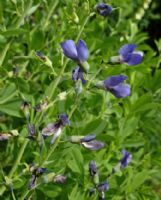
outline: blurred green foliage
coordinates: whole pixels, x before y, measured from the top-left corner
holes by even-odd
[[[159,1],[137,0],[112,0],[106,2],[116,8],[108,18],[96,15],[92,16],[84,27],[80,37],[86,42],[90,52],[89,62],[90,66],[90,78],[95,77],[94,81],[102,80],[111,75],[126,74],[132,89],[132,95],[124,99],[116,99],[110,93],[84,87],[75,105],[75,94],[74,87],[71,77],[71,71],[76,65],[70,60],[65,67],[60,43],[66,39],[76,39],[85,20],[98,2],[93,0],[7,0],[1,0],[0,5],[0,133],[17,130],[20,135],[11,137],[6,141],[0,141],[0,186],[5,188],[0,199],[19,199],[27,190],[29,179],[31,175],[28,170],[30,163],[38,163],[45,158],[49,149],[49,140],[45,141],[43,155],[40,151],[39,141],[28,141],[27,134],[26,118],[21,108],[22,102],[26,101],[30,102],[30,122],[35,124],[37,132],[41,135],[41,130],[49,123],[55,121],[59,113],[66,113],[71,114],[71,127],[65,127],[60,143],[46,165],[49,172],[62,173],[67,175],[67,182],[62,185],[54,183],[42,184],[32,192],[33,199],[52,199],[89,200],[88,191],[91,186],[88,170],[88,164],[90,160],[95,160],[100,170],[102,182],[121,158],[121,150],[126,149],[133,154],[132,163],[124,170],[117,173],[109,179],[110,189],[106,195],[106,199],[119,200],[157,200],[161,199],[161,94],[161,40],[158,35],[150,35],[153,31],[147,32],[151,22],[161,19],[160,12],[155,12],[159,6]],[[106,61],[112,56],[117,54],[119,48],[125,43],[134,43],[138,45],[138,49],[145,52],[143,63],[133,67],[123,65],[112,67],[100,64],[102,60]],[[66,141],[67,136],[76,135],[85,135],[96,132],[98,138],[106,144],[105,148],[99,151],[91,152],[76,144],[71,144]],[[35,51],[40,51],[50,59],[57,76],[54,75],[52,69],[38,60],[35,55]],[[24,147],[24,152],[12,177],[7,178],[21,148]],[[35,112],[34,107],[44,101],[48,96],[49,106],[44,112]],[[101,66],[103,70],[98,74],[97,73]]]

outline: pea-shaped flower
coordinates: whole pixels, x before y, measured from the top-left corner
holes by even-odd
[[[111,14],[112,10],[113,10],[112,6],[108,5],[104,3],[100,3],[96,5],[95,8],[98,14],[104,17],[105,17]]]
[[[131,162],[132,156],[130,153],[125,150],[122,151],[123,156],[121,160],[120,161],[121,167],[124,168]]]
[[[51,144],[53,144],[57,138],[61,133],[63,127],[67,124],[71,125],[70,124],[70,120],[69,122],[68,115],[66,114],[61,114],[60,116],[59,114],[59,119],[54,123],[50,123],[44,128],[43,128],[42,132],[42,136],[45,138],[49,136],[53,135],[53,137],[51,141]]]
[[[105,193],[108,189],[109,191],[109,183],[107,181],[103,181],[105,182],[100,183],[97,185],[97,189],[101,194],[101,196],[99,196],[99,199],[103,199],[101,200],[105,199]]]
[[[83,73],[80,67],[78,65],[72,72],[72,79],[74,82],[78,82],[76,81],[81,80],[81,81],[84,85],[86,82],[86,80],[84,78]]]
[[[134,44],[127,44],[123,46],[119,49],[119,56],[114,56],[110,58],[109,63],[114,63],[112,64],[119,63],[124,63],[130,66],[132,66],[137,65],[141,63],[143,58],[143,52],[141,51],[137,51],[135,50],[137,46]]]
[[[119,98],[123,98],[130,95],[131,91],[130,89],[130,85],[128,84],[123,83],[127,78],[126,76],[122,75],[118,75],[114,76],[111,76],[106,79],[106,80],[98,82],[96,85],[96,86],[100,88],[108,91],[112,93],[115,97]]]
[[[105,182],[99,183],[97,186],[98,191],[102,192],[103,191],[107,191],[109,188],[109,184],[106,180]]]
[[[81,136],[71,136],[69,139],[70,142],[75,143],[79,143],[86,148],[90,150],[98,150],[102,149],[105,145],[103,142],[96,140],[95,139],[96,135],[94,134],[89,134],[91,135]]]
[[[61,43],[62,50],[63,48],[64,55],[73,60],[77,62],[83,62],[87,60],[89,56],[89,52],[85,42],[83,40],[79,40],[76,46],[75,43],[73,40],[67,40]]]
[[[91,177],[94,177],[98,171],[95,161],[91,160],[89,163],[89,172]]]

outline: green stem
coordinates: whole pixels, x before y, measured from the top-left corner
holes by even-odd
[[[69,61],[70,60],[65,60],[67,61],[63,64],[65,65],[63,66],[61,71],[58,77],[54,83],[53,88],[52,86],[52,90],[50,94],[49,99],[53,99],[52,98],[55,92],[56,88],[58,85],[62,76]]]
[[[85,20],[80,29],[78,34],[76,38],[76,43],[78,41],[85,27],[85,25],[86,25],[88,21],[91,16],[92,15],[88,15]]]
[[[19,164],[23,154],[27,145],[29,141],[27,138],[26,140],[21,147],[20,151],[19,152],[18,156],[10,172],[8,176],[9,178],[13,178],[12,177],[17,168]]]
[[[30,140],[26,140],[21,147],[16,160],[8,176],[9,179],[12,179],[12,177],[17,168],[19,164],[23,154],[27,145],[29,141]],[[0,189],[0,196],[2,196],[6,189],[6,186],[2,186]]]
[[[88,82],[86,86],[87,90],[89,88],[92,83],[92,82],[96,77],[102,70],[102,67],[100,67],[96,73]]]

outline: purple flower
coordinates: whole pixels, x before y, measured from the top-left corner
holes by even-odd
[[[36,175],[32,175],[31,180],[30,178],[28,188],[29,190],[35,187],[37,178]]]
[[[113,9],[111,6],[104,3],[101,3],[97,4],[95,8],[98,14],[100,14],[100,15],[105,17],[111,14],[111,13]]]
[[[124,168],[131,162],[132,156],[132,155],[125,150],[122,151],[123,156],[121,160],[120,161],[121,167]]]
[[[48,170],[45,168],[39,167],[38,169],[37,167],[36,174],[38,176],[39,176],[46,172]]]
[[[54,179],[55,184],[56,183],[60,183],[61,184],[65,183],[65,182],[67,178],[66,176],[59,174],[61,175],[57,175]]]
[[[85,137],[81,139],[81,142],[89,142],[95,139],[96,135],[94,134],[90,134],[85,136],[83,136]]]
[[[107,191],[109,188],[109,184],[106,180],[105,182],[99,183],[97,186],[98,191],[101,192]]]
[[[27,138],[33,140],[35,139],[36,133],[36,129],[34,124],[29,124],[29,122],[27,126],[28,130],[28,134]]]
[[[89,172],[92,178],[93,177],[94,177],[98,170],[97,171],[97,167],[95,161],[90,161],[89,164]]]
[[[123,46],[122,46],[119,51],[120,58],[120,62],[122,63],[126,63],[127,64],[130,66],[132,66],[140,64],[142,60],[143,56],[143,52],[139,51],[135,51],[136,47],[136,45],[134,44],[127,44]]]
[[[53,144],[57,138],[61,133],[63,127],[67,124],[71,125],[70,124],[70,120],[69,122],[68,115],[66,114],[61,114],[60,116],[59,114],[58,120],[54,123],[49,123],[46,127],[42,129],[42,134],[44,138],[48,137],[49,136],[54,135],[51,141],[51,144]]]
[[[30,189],[34,188],[36,184],[37,178],[47,171],[47,169],[45,168],[40,168],[42,167],[37,168],[33,163],[30,167],[30,171],[32,172],[32,175],[29,181],[28,189]]]
[[[123,81],[127,79],[127,77],[123,75],[117,75],[115,76],[111,76],[106,79],[107,80],[101,81],[96,85],[96,86],[100,88],[104,89],[112,93],[115,97],[120,98],[122,98],[130,95],[131,90],[130,89],[130,85],[128,84],[123,83]]]
[[[82,145],[86,148],[90,150],[99,150],[103,148],[105,146],[104,143],[101,142],[96,140],[91,140],[93,141],[85,142],[81,142]]]
[[[92,150],[99,150],[103,148],[105,146],[104,143],[100,142],[101,141],[94,140],[96,136],[95,134],[89,134],[91,135],[84,136],[84,137],[80,139],[81,144],[86,148]]]
[[[83,73],[80,67],[78,65],[72,72],[72,79],[75,83],[76,82],[80,79],[82,82],[83,85],[84,83],[85,85],[86,81],[84,78]]]
[[[83,62],[87,60],[89,56],[89,52],[85,42],[83,40],[79,40],[76,46],[75,43],[73,40],[67,40],[61,43],[62,50],[63,48],[64,55],[73,60],[79,63]]]
[[[92,150],[98,150],[104,147],[105,146],[104,143],[100,142],[101,141],[94,140],[96,136],[95,134],[89,134],[91,135],[83,136],[71,136],[69,139],[70,142],[74,143],[78,143],[82,144],[85,148]]]
[[[64,126],[68,124],[69,126],[70,124],[70,122],[67,114],[60,114],[59,116],[59,120],[58,120],[61,126]]]

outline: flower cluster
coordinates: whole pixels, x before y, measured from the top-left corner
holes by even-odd
[[[93,185],[94,183],[94,188],[90,189],[90,195],[91,195],[95,192],[97,191],[98,192],[100,197],[99,199],[105,199],[105,192],[109,190],[109,182],[106,180],[102,182],[100,182],[100,175],[98,171],[98,169],[96,165],[95,161],[90,161],[89,164],[89,173],[92,179]],[[113,168],[112,172],[108,177],[108,178],[116,172],[122,168],[123,168],[127,167],[130,162],[132,158],[132,155],[128,152],[125,150],[122,151],[123,156],[116,167]]]
[[[72,78],[75,83],[79,80],[83,83],[82,84],[86,83],[86,80],[85,80],[83,75],[84,69],[83,67],[87,65],[82,64],[88,59],[89,53],[87,47],[84,41],[83,40],[79,40],[77,46],[75,44],[73,40],[66,40],[65,42],[61,43],[61,46],[65,55],[69,58],[77,62],[78,66],[73,70],[72,74]],[[127,78],[127,76],[123,75],[112,75],[114,76],[109,76],[106,80],[102,81],[99,81],[96,85],[98,88],[103,89],[110,92],[117,98],[123,98],[129,96],[131,93],[130,85],[128,84],[123,83]],[[135,51],[136,47],[136,45],[132,44],[127,44],[120,48],[119,52],[119,56],[117,56],[111,57],[108,63],[116,63],[118,64],[125,63],[130,66],[136,65],[140,63],[141,63],[143,57],[143,53],[139,51]]]

